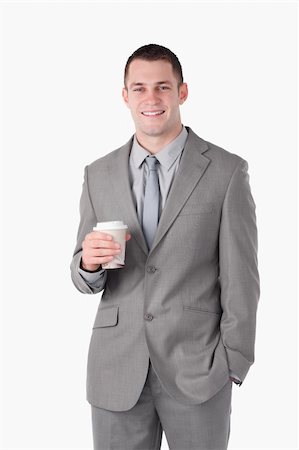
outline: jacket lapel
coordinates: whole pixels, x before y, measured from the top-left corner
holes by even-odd
[[[199,137],[187,126],[188,136],[181,160],[166,202],[161,215],[153,244],[149,252],[143,233],[142,228],[139,222],[132,195],[129,179],[129,156],[132,144],[132,139],[120,149],[114,162],[113,167],[109,167],[110,177],[114,191],[114,196],[120,211],[120,217],[128,226],[130,232],[146,255],[151,254],[157,246],[172,224],[189,197],[210,163],[210,159],[203,154],[208,148],[207,143]]]

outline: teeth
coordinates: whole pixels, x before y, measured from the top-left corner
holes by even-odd
[[[162,110],[160,111],[148,111],[142,112],[143,115],[150,116],[160,115],[165,112]]]

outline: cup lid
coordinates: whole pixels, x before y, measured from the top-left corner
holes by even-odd
[[[106,221],[108,222],[103,222],[97,223],[96,227],[93,227],[94,232],[95,231],[111,229],[126,229],[129,227],[122,222],[124,221]]]

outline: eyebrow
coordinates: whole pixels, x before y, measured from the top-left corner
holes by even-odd
[[[138,82],[134,82],[129,85],[130,89],[131,88],[135,86],[142,86],[146,85],[146,83]],[[164,81],[159,81],[153,84],[158,85],[167,84],[172,85],[171,81],[166,80]]]

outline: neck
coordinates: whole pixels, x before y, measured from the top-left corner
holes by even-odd
[[[144,134],[140,131],[136,131],[136,137],[138,141],[141,146],[152,154],[156,154],[157,153],[164,148],[171,142],[181,133],[182,129],[182,124],[180,123],[168,133],[165,135],[155,136],[151,136]]]

